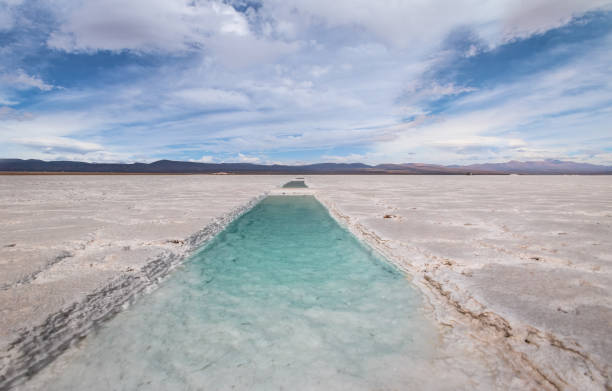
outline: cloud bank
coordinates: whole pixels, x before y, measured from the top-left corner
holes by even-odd
[[[269,1],[57,0],[47,3],[33,0],[0,0],[0,156],[5,157],[117,161],[149,161],[161,158],[189,160],[300,163],[327,160],[342,161],[456,163],[461,164],[514,159],[564,158],[612,165],[612,86],[609,81],[612,65],[612,9],[609,1],[534,1],[527,4],[509,1],[381,1],[341,0],[333,2],[315,0]]]

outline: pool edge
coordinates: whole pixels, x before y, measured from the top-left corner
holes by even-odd
[[[417,288],[425,300],[423,304],[429,306],[429,316],[439,328],[442,334],[441,346],[449,346],[458,342],[466,341],[480,351],[483,357],[494,357],[505,364],[503,368],[497,368],[493,365],[491,369],[499,372],[495,376],[502,386],[494,389],[507,389],[513,378],[524,384],[509,389],[541,389],[546,390],[581,389],[568,378],[568,382],[554,378],[549,373],[556,374],[555,368],[550,366],[545,355],[544,360],[536,353],[527,353],[518,346],[524,340],[515,335],[515,328],[527,328],[534,338],[542,341],[542,348],[548,347],[546,342],[574,354],[572,349],[565,349],[562,341],[531,326],[510,321],[500,314],[488,310],[482,311],[470,307],[470,303],[476,307],[480,304],[471,297],[462,297],[452,285],[452,281],[440,282],[430,276],[426,270],[421,270],[392,251],[381,237],[335,207],[334,203],[320,192],[315,190],[313,194],[339,224],[347,229],[361,241],[377,251],[386,259],[406,274],[412,277],[411,283]],[[576,354],[582,358],[585,366],[593,378],[593,384],[597,378],[607,387],[606,378],[601,369],[590,358]],[[589,387],[583,389],[599,389]]]
[[[21,330],[15,339],[0,348],[0,390],[8,390],[26,381],[52,362],[77,341],[85,338],[88,334],[126,308],[141,295],[151,293],[169,275],[192,255],[215,237],[234,221],[249,211],[271,193],[266,191],[243,204],[218,217],[201,229],[187,237],[176,251],[168,250],[156,257],[147,261],[138,271],[126,272],[110,280],[106,284],[87,294],[83,300],[70,303],[57,312],[51,314],[40,324]]]

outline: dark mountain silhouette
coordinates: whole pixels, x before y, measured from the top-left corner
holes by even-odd
[[[394,164],[381,164],[373,166],[361,163],[322,163],[306,165],[264,165],[248,163],[205,163],[163,160],[150,163],[92,163],[72,161],[52,161],[12,159],[0,159],[0,172],[14,172],[18,173],[33,172],[56,173],[144,173],[155,174],[159,173],[176,174],[208,174],[217,173],[240,174],[457,174],[544,174],[612,174],[612,167],[589,164],[555,160],[534,161],[526,162],[511,161],[506,163],[492,163],[461,166],[456,165],[448,166],[416,163]]]

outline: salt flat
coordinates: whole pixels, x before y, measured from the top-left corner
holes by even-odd
[[[610,385],[612,354],[612,255],[612,177],[595,176],[347,176],[343,177],[308,177],[307,181],[330,210],[352,230],[415,276],[414,282],[430,292],[439,320],[453,326],[466,318],[483,332],[479,337],[485,344],[502,346],[522,364],[531,367],[555,389],[600,389]]]
[[[526,385],[552,389],[602,389],[609,381],[612,349],[608,335],[612,325],[612,177],[544,176],[307,176],[308,193],[315,194],[338,220],[413,276],[413,280],[430,301],[432,315],[444,331],[446,351],[482,357],[490,370],[486,375],[457,367],[457,356],[448,361],[448,374],[460,373],[482,386],[486,377],[501,389],[520,388]],[[20,335],[17,331],[48,322],[35,336],[56,332],[58,322],[47,317],[90,295],[118,277],[135,274],[154,259],[188,254],[199,241],[190,240],[194,234],[268,191],[294,193],[301,190],[278,188],[291,177],[267,176],[0,176],[0,342],[3,347]],[[23,356],[36,352],[37,337],[30,340]],[[513,376],[535,379],[533,383],[522,381],[511,382]],[[80,308],[69,322],[80,317]]]
[[[119,274],[137,270],[150,260],[168,252],[179,253],[184,251],[183,240],[220,217],[266,191],[284,184],[289,178],[277,176],[131,176],[116,175],[54,176],[0,176],[0,322],[0,341],[3,345],[13,339],[20,328],[40,323],[49,315],[100,287]]]

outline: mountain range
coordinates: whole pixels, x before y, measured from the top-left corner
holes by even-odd
[[[323,163],[304,165],[266,165],[247,163],[205,163],[167,160],[161,160],[150,163],[92,163],[73,161],[46,161],[31,159],[0,159],[0,172],[9,173],[106,173],[187,174],[454,174],[458,175],[473,174],[595,174],[612,174],[612,166],[606,166],[557,160],[527,161],[528,162],[512,161],[504,163],[492,163],[465,165],[439,165],[416,163],[368,165],[361,163]]]

